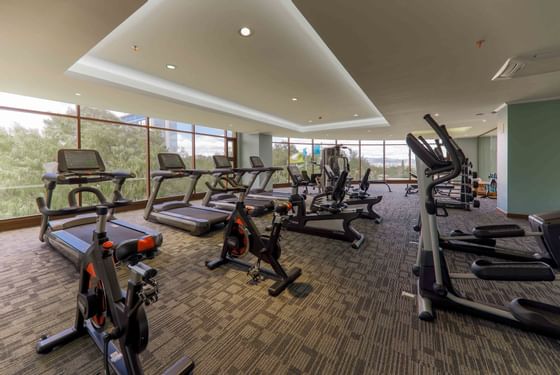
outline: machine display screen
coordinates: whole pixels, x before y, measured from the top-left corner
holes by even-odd
[[[251,164],[253,168],[263,168],[264,166],[264,165],[260,157],[256,156],[251,156],[250,158]]]
[[[67,170],[97,170],[101,169],[97,152],[94,150],[64,150],[61,154],[64,160],[62,162],[66,167]]]
[[[229,160],[226,156],[220,155],[214,155],[213,157],[216,169],[224,169],[231,168],[232,166]]]
[[[158,156],[160,167],[163,170],[181,169],[185,169],[185,166],[179,154],[169,153],[159,153]]]

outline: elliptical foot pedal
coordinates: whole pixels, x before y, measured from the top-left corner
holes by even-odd
[[[219,267],[226,263],[228,263],[228,260],[224,258],[216,258],[218,259],[209,260],[205,262],[206,267],[211,270],[215,270],[214,269]]]
[[[560,307],[536,301],[520,298],[518,298],[509,303],[509,307],[511,314],[524,325],[545,335],[556,338],[560,338]]]

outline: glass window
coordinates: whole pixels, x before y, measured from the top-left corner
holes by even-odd
[[[197,169],[206,169],[211,170],[215,168],[212,156],[215,155],[224,155],[224,146],[225,138],[201,135],[195,135],[195,165]],[[211,180],[211,175],[203,175],[197,185],[196,192],[205,192],[207,189],[205,182]]]
[[[300,138],[291,138],[290,136],[290,143],[292,143],[297,144],[295,143],[304,144],[310,144],[312,143],[312,139]]]
[[[151,127],[155,127],[169,129],[185,131],[192,131],[192,124],[185,123],[176,121],[153,118],[150,118],[150,125]]]
[[[146,198],[147,159],[146,150],[146,129],[144,128],[126,125],[115,125],[89,120],[81,120],[81,136],[82,148],[92,148],[97,150],[103,159],[107,170],[122,170],[134,173],[136,176],[127,180],[124,185],[122,191],[124,196],[129,199],[136,200],[141,200]],[[99,187],[108,198],[110,199],[113,185],[112,182],[106,182],[99,185]],[[88,204],[93,203],[94,196],[82,199]]]
[[[414,153],[412,152],[410,152],[410,165],[411,173],[416,175],[416,158]]]
[[[311,173],[313,165],[312,162],[312,144],[294,144],[290,143],[290,152],[289,163],[297,165],[301,170],[305,170]]]
[[[362,171],[364,174],[367,168],[371,168],[370,180],[384,180],[383,160],[383,144],[379,145],[361,145]]]
[[[272,142],[288,142],[288,137],[272,137]]]
[[[225,135],[225,131],[223,129],[219,129],[207,127],[199,125],[196,125],[195,130],[196,128],[196,133],[206,134],[213,135],[223,136]]]
[[[384,143],[384,141],[382,140],[362,140],[361,143],[363,145],[365,144],[370,145],[383,145]]]
[[[273,166],[283,168],[283,171],[278,171],[274,173],[271,180],[273,184],[285,183],[289,183],[289,177],[287,172],[288,160],[289,159],[288,144],[286,143],[273,143],[272,156],[272,160]]]
[[[61,148],[77,148],[77,120],[73,118],[32,114],[15,111],[0,110],[0,219],[31,215],[39,213],[35,202],[37,197],[44,195],[44,189],[41,177],[45,172],[44,163],[56,161],[57,150]],[[67,192],[71,189],[59,186],[55,191],[52,204],[52,208],[61,208],[67,206]]]
[[[337,140],[337,144],[341,145],[354,144],[359,144],[359,141],[357,140]]]
[[[150,129],[150,167],[152,171],[160,169],[157,155],[162,152],[171,152],[180,154],[187,169],[192,167],[192,135],[178,132]],[[169,196],[183,195],[187,186],[187,179],[171,179],[165,181],[158,193],[158,197]]]
[[[397,144],[385,144],[385,159],[386,179],[398,179],[403,178],[408,179],[409,175],[409,149],[407,145]]]
[[[228,129],[226,133],[227,137],[233,138],[234,136],[235,138],[235,133],[233,131],[229,130]]]
[[[336,144],[336,140],[332,139],[315,139],[313,140],[314,144],[330,145],[334,145]]]
[[[0,92],[0,106],[31,110],[61,114],[76,114],[76,105],[67,103],[48,100]]]
[[[105,110],[92,107],[80,107],[80,116],[87,118],[99,119],[117,122],[122,122],[137,125],[147,125],[147,120],[146,116],[142,115],[133,114],[111,110]]]
[[[344,153],[348,159],[350,169],[349,176],[355,181],[359,181],[361,177],[360,164],[360,154],[359,145],[348,145],[343,148]]]

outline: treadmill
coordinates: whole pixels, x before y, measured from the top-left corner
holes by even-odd
[[[206,182],[208,190],[203,200],[203,205],[209,207],[232,211],[236,208],[236,204],[240,199],[239,195],[240,188],[244,188],[246,193],[249,187],[242,184],[242,178],[248,173],[252,175],[257,174],[263,171],[257,168],[233,168],[230,161],[226,156],[220,155],[214,155],[213,158],[216,170],[211,171],[212,179],[212,183]],[[274,200],[270,198],[253,198],[245,197],[244,200],[246,208],[251,216],[261,216],[274,209]]]
[[[129,205],[131,201],[123,197],[121,190],[126,179],[135,177],[133,173],[123,172],[106,172],[104,163],[100,155],[96,150],[80,149],[60,149],[57,156],[58,164],[58,173],[45,173],[42,178],[46,189],[45,197],[39,197],[36,201],[42,215],[39,239],[57,250],[68,259],[79,269],[81,261],[92,242],[92,234],[96,227],[96,215],[91,213],[96,205],[105,205],[110,208],[106,229],[107,235],[113,244],[113,250],[127,240],[141,240],[139,244],[144,257],[152,257],[157,254],[158,248],[163,242],[162,233],[117,219],[114,215],[115,208]],[[54,190],[57,185],[77,186],[68,192],[68,207],[57,209],[51,208]],[[99,189],[90,185],[111,180],[114,186],[110,202]],[[80,206],[78,196],[82,193],[94,194],[99,202],[91,206]]]
[[[160,169],[151,173],[152,181],[152,191],[144,212],[144,218],[149,221],[155,222],[168,225],[185,230],[196,236],[201,235],[210,231],[215,226],[226,222],[230,213],[229,211],[208,207],[191,204],[190,201],[196,185],[201,176],[212,172],[206,170],[186,169],[185,165],[180,155],[175,153],[159,153],[158,158]],[[157,205],[155,203],[159,191],[165,180],[183,178],[187,180],[187,187],[182,201],[173,201],[167,202]]]
[[[250,198],[279,200],[288,202],[293,193],[287,192],[282,192],[266,189],[272,177],[275,172],[283,170],[283,168],[270,166],[265,168],[264,164],[259,156],[250,156],[251,167],[261,172],[252,174],[252,177],[248,185],[249,187],[249,192],[248,197]],[[264,178],[260,180],[259,186],[254,187],[258,176],[262,175],[264,172]]]

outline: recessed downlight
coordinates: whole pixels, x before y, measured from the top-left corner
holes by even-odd
[[[308,120],[308,123],[312,123],[313,121],[312,120]]]
[[[74,94],[77,96],[81,96],[81,93],[77,92]]]
[[[434,113],[435,118],[436,117],[439,117],[439,113]]]
[[[485,119],[483,119],[482,122],[487,122],[487,120]]]
[[[355,113],[354,115],[353,113],[353,117],[359,117],[359,114]]]
[[[244,26],[239,29],[239,34],[243,37],[248,37],[252,35],[252,30],[248,27]]]
[[[132,45],[131,48],[134,52],[138,52],[140,48],[139,47],[138,45]]]
[[[293,97],[290,99],[294,102],[297,102],[298,100],[298,98],[297,97]]]
[[[166,64],[166,68],[170,70],[175,70],[177,68],[176,65],[170,64]]]

